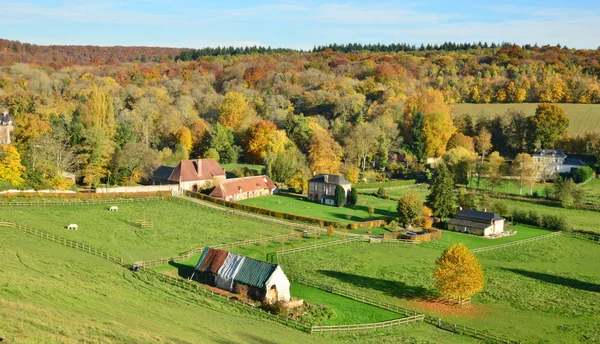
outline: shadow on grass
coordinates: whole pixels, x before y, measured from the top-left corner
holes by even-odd
[[[172,261],[168,264],[178,269],[178,275],[183,278],[187,278],[191,277],[191,276],[194,271],[194,266],[187,265]]]
[[[435,296],[434,294],[424,287],[414,286],[410,286],[402,282],[368,277],[336,271],[324,270],[318,270],[319,273],[346,283],[351,284],[357,287],[372,289],[383,292],[390,296],[407,299],[430,299]]]
[[[563,286],[571,288],[580,290],[593,292],[600,293],[600,284],[585,282],[571,278],[563,277],[542,273],[531,271],[524,270],[520,269],[516,269],[504,268],[504,270],[512,272],[520,275],[539,280],[544,282]]]

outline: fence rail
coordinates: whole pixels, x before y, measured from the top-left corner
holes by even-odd
[[[162,200],[166,198],[162,196],[151,196],[149,197],[127,198],[121,199],[117,198],[107,199],[79,199],[71,201],[64,201],[60,202],[56,201],[44,201],[24,202],[20,201],[16,202],[0,202],[0,206],[59,206],[94,205],[108,204],[119,203],[133,203],[151,201]]]
[[[600,244],[600,234],[595,235],[583,233],[573,232],[568,234],[571,235],[571,236],[577,238],[591,241]]]
[[[98,250],[86,244],[72,240],[43,231],[28,227],[18,224],[12,223],[4,220],[0,220],[7,227],[12,227],[30,234],[32,234],[56,243],[88,253],[95,255],[113,262],[118,264],[124,267],[124,262],[122,258],[112,255],[103,251]]]
[[[562,232],[555,232],[553,233],[547,234],[520,240],[512,242],[485,247],[473,249],[470,251],[474,253],[479,253],[509,247],[519,245],[526,243],[545,239],[558,236],[562,234]]]
[[[437,327],[444,330],[459,334],[464,335],[478,339],[483,340],[487,343],[508,344],[518,344],[519,342],[511,339],[484,331],[460,325],[450,323],[434,317],[429,316],[425,316],[424,321]]]
[[[311,327],[311,334],[318,333],[327,333],[347,331],[370,330],[390,327],[404,325],[415,322],[420,322],[424,321],[424,314],[413,316],[403,318],[395,319],[388,321],[374,323],[362,324],[358,324],[330,326],[325,326],[315,325]]]
[[[277,251],[276,256],[282,255],[299,252],[314,250],[321,248],[354,242],[367,241],[368,243],[369,239],[368,238],[356,237],[351,238],[338,240],[301,247],[283,250]]]

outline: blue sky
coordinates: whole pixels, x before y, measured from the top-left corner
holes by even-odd
[[[265,1],[161,0],[117,0],[96,1],[78,0],[66,1],[56,0],[0,1],[0,38],[10,39],[39,44],[116,45],[138,45],[199,48],[207,46],[242,45],[258,45],[304,49],[331,43],[441,43],[446,41],[467,42],[481,41],[550,44],[560,44],[580,48],[596,48],[600,46],[600,1],[530,1],[525,2],[457,1],[339,1],[335,0],[319,2],[295,0],[280,2]]]

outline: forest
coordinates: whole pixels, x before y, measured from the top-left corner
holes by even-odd
[[[6,109],[14,121],[13,145],[5,145],[0,152],[0,182],[11,186],[67,189],[73,187],[73,174],[78,185],[93,187],[103,184],[131,184],[141,181],[160,164],[176,164],[180,159],[210,157],[225,163],[241,162],[266,165],[266,171],[274,180],[302,190],[312,172],[344,173],[352,182],[358,182],[360,171],[367,180],[425,174],[427,157],[441,158],[470,174],[476,167],[477,156],[487,162],[491,153],[509,160],[539,148],[561,148],[569,153],[595,155],[599,149],[599,133],[590,133],[577,137],[567,137],[568,119],[558,103],[600,104],[600,50],[577,50],[559,46],[520,46],[509,44],[454,44],[413,46],[403,45],[335,45],[315,48],[310,52],[265,48],[209,48],[201,50],[142,47],[106,47],[38,46],[0,39],[0,111]],[[452,103],[522,103],[541,103],[534,114],[512,111],[479,121],[454,111]]]

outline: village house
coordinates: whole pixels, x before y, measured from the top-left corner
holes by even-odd
[[[209,187],[222,182],[227,178],[225,172],[221,167],[214,159],[198,159],[194,160],[183,160],[175,167],[161,165],[154,173],[152,177],[153,185],[158,185],[179,184],[179,191],[197,191],[203,188]]]
[[[11,144],[11,135],[14,128],[13,123],[13,121],[11,117],[7,111],[4,111],[0,116],[0,144]]]
[[[459,211],[452,219],[447,222],[447,229],[453,231],[477,235],[486,237],[500,235],[504,230],[504,218],[494,213],[490,212],[465,209]]]
[[[230,202],[267,195],[271,195],[277,192],[277,187],[271,179],[265,175],[260,176],[254,176],[239,178],[228,179],[223,181],[216,185],[214,190],[209,195],[213,197],[223,199]]]
[[[331,174],[318,174],[308,181],[308,199],[317,202],[328,205],[335,205],[335,190],[338,185],[344,189],[347,199],[351,189],[351,183],[346,180],[343,176]]]
[[[539,165],[540,171],[544,177],[548,177],[558,173],[570,173],[579,168],[580,168],[586,165],[580,159],[574,158],[570,158],[560,150],[542,149],[538,149],[532,155],[534,161]]]
[[[232,292],[238,292],[238,286],[246,286],[248,289],[247,296],[253,299],[273,303],[278,301],[287,302],[290,300],[290,283],[280,266],[223,250],[208,247],[202,252],[191,279],[214,286],[220,289]]]

